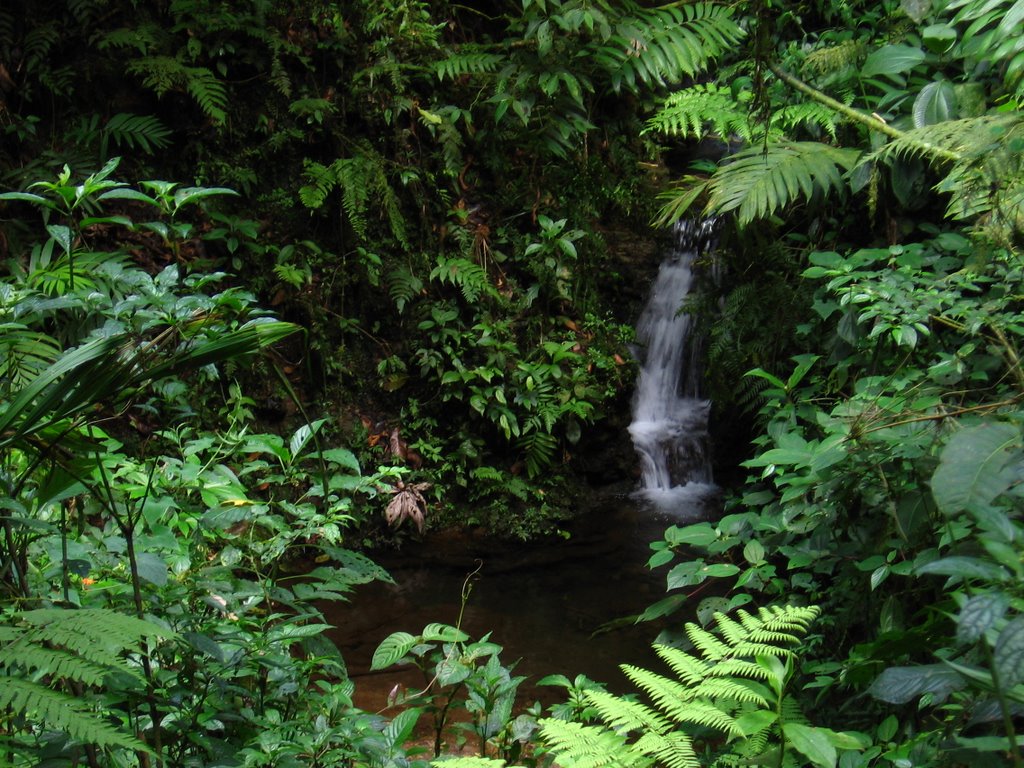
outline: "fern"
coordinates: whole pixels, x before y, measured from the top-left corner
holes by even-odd
[[[383,159],[377,152],[366,146],[361,146],[359,152],[350,157],[337,159],[329,167],[306,159],[304,171],[307,182],[299,191],[300,200],[308,207],[314,209],[320,208],[334,188],[340,188],[342,195],[342,205],[349,223],[360,238],[366,239],[369,235],[369,222],[367,216],[371,201],[377,203],[377,208],[385,213],[392,234],[403,247],[409,247],[404,216],[401,212],[398,197],[388,182]]]
[[[225,85],[206,67],[187,66],[176,58],[168,56],[149,56],[129,62],[126,69],[129,73],[142,76],[144,86],[151,88],[160,96],[172,91],[184,91],[192,97],[207,116],[216,124],[222,124],[226,121],[228,101]]]
[[[524,452],[524,461],[528,476],[533,479],[549,468],[554,462],[558,444],[556,437],[548,432],[534,430],[522,435],[518,441],[518,448]]]
[[[950,9],[959,9],[952,21],[965,27],[957,45],[969,62],[974,64],[989,63],[994,70],[1003,72],[1004,85],[1017,104],[1018,108],[1024,109],[1024,35],[1020,34],[1021,17],[1024,10],[1019,0],[955,0],[946,6]]]
[[[727,51],[743,37],[744,31],[733,19],[730,7],[708,3],[696,3],[649,9],[630,4],[632,15],[621,19],[610,36],[596,45],[593,51],[594,60],[608,72],[614,90],[626,89],[634,91],[640,86],[668,85],[706,69],[710,62]]]
[[[50,730],[63,731],[79,741],[103,747],[121,747],[145,751],[144,744],[116,726],[85,698],[64,691],[65,683],[72,682],[80,686],[102,687],[108,677],[115,673],[141,680],[137,667],[124,659],[124,653],[137,649],[143,639],[170,636],[165,630],[151,623],[104,609],[41,609],[16,614],[0,630],[0,710],[7,709],[19,720]]]
[[[693,86],[673,93],[666,98],[658,112],[647,121],[644,133],[655,131],[668,135],[700,139],[712,135],[728,140],[735,137],[749,141],[754,139],[748,112],[733,96],[731,90],[714,84]]]
[[[109,119],[101,132],[101,155],[108,158],[108,146],[111,141],[116,145],[140,150],[151,155],[155,150],[167,147],[170,143],[171,130],[157,118],[149,115],[135,115],[128,113],[118,113]]]
[[[505,62],[506,57],[500,54],[472,51],[461,51],[449,54],[447,58],[434,63],[432,67],[439,80],[443,82],[446,78],[454,80],[462,77],[493,73]]]
[[[431,271],[429,278],[444,284],[446,283],[458,288],[467,302],[472,303],[476,302],[482,295],[492,296],[497,293],[489,280],[485,269],[476,263],[460,257],[450,258],[442,255],[438,257],[437,266]]]
[[[799,709],[783,693],[784,680],[772,680],[772,686],[759,686],[752,681],[771,679],[780,657],[790,656],[818,613],[818,608],[789,606],[759,609],[757,616],[740,610],[735,620],[720,613],[714,615],[721,637],[690,622],[685,629],[701,657],[664,645],[653,646],[677,676],[675,680],[635,666],[622,666],[627,678],[651,700],[651,704],[597,690],[584,691],[583,696],[603,720],[603,726],[587,726],[550,719],[540,721],[541,733],[554,754],[554,762],[564,768],[595,768],[607,765],[645,767],[655,762],[675,768],[699,768],[693,737],[708,728],[739,744],[732,748],[752,764],[772,748],[772,740],[786,739],[773,715],[779,712],[792,713],[787,722],[803,722]],[[737,717],[759,711],[767,716],[744,723],[763,722],[762,727],[741,726]]]
[[[923,156],[933,160],[936,148],[954,153],[958,157],[935,188],[939,191],[951,194],[946,216],[957,219],[965,219],[992,212],[996,221],[1011,230],[1024,230],[1024,210],[1021,206],[1021,195],[1024,188],[1024,164],[1017,146],[1024,137],[1024,116],[1017,112],[1003,115],[985,116],[946,121],[909,130],[868,157],[864,162],[881,162],[895,156]]]
[[[401,314],[410,300],[424,290],[424,283],[413,273],[409,267],[403,265],[391,270],[388,274],[387,279],[388,293]]]
[[[708,210],[716,214],[736,211],[742,225],[773,214],[800,199],[811,200],[827,196],[831,191],[844,188],[843,172],[851,170],[860,155],[859,150],[838,148],[814,142],[781,142],[769,145],[763,150],[759,147],[752,147],[740,152],[728,163],[720,167],[711,181]]]
[[[814,75],[820,78],[827,77],[846,72],[853,73],[865,54],[866,46],[863,41],[853,40],[847,40],[834,45],[818,48],[808,53],[804,60],[803,69],[805,73]]]

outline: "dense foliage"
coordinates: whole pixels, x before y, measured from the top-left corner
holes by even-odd
[[[423,765],[467,733],[465,768],[508,762],[570,765],[1020,765],[1024,682],[1022,264],[1024,233],[1024,3],[1007,0],[726,4],[540,0],[510,2],[255,0],[9,0],[0,9],[0,352],[0,765]],[[640,278],[612,248],[611,230],[709,213],[722,218],[721,280],[694,306],[708,332],[709,382],[721,423],[754,437],[741,459],[751,474],[718,519],[667,530],[650,563],[667,569],[668,596],[647,609],[646,619],[689,610],[684,632],[663,634],[657,648],[672,673],[626,669],[640,696],[614,696],[586,678],[550,677],[569,697],[546,713],[515,708],[519,684],[494,641],[439,623],[384,639],[373,668],[412,663],[424,672],[424,689],[390,701],[392,718],[361,712],[319,606],[370,580],[389,578],[354,546],[384,529],[485,523],[499,533],[529,536],[557,522],[581,447],[630,383],[623,289]],[[430,747],[412,746],[431,719]]]

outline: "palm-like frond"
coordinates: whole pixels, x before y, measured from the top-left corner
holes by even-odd
[[[744,32],[732,17],[732,10],[727,6],[708,3],[674,4],[660,8],[646,9],[635,7],[632,16],[620,19],[612,34],[593,48],[594,59],[608,72],[613,88],[635,90],[640,86],[661,86],[679,81],[707,68],[711,62],[743,38]]]
[[[830,192],[845,188],[843,174],[854,166],[860,155],[859,150],[839,148],[815,142],[782,142],[769,145],[765,148],[753,147],[741,151],[729,162],[720,167],[711,181],[711,193],[707,208],[710,213],[720,214],[736,211],[741,225],[770,215],[799,200],[809,201],[826,197]]]
[[[953,152],[958,158],[946,171],[946,175],[936,186],[937,191],[950,194],[947,216],[957,219],[966,219],[990,213],[998,226],[1018,231],[1024,230],[1024,160],[1017,147],[1024,138],[1024,113],[1012,112],[1004,115],[990,115],[941,122],[912,129],[866,158],[864,162],[880,162],[896,156],[921,156],[933,158],[936,147]]]

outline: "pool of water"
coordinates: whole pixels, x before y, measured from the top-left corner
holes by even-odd
[[[664,596],[665,570],[648,570],[649,543],[660,538],[667,525],[701,519],[700,507],[681,508],[672,513],[654,510],[625,493],[610,492],[588,502],[591,509],[567,528],[568,538],[523,545],[475,541],[467,537],[435,536],[406,546],[398,553],[378,553],[374,559],[390,571],[396,583],[363,585],[348,604],[329,605],[327,617],[356,685],[357,706],[374,711],[385,708],[388,694],[396,684],[415,691],[425,683],[419,673],[399,668],[370,672],[370,660],[377,645],[392,632],[401,630],[416,634],[429,622],[458,623],[463,588],[469,578],[471,589],[460,626],[475,640],[490,631],[492,641],[503,646],[502,663],[516,662],[515,673],[529,678],[520,688],[520,705],[538,699],[548,703],[562,700],[561,690],[534,685],[541,677],[558,672],[572,678],[579,673],[608,684],[613,691],[623,686],[621,662],[660,667],[649,647],[661,627],[624,621]],[[687,618],[678,615],[671,620],[678,624]]]

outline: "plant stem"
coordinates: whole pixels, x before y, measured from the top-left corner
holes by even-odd
[[[880,132],[894,139],[911,142],[919,149],[939,159],[951,162],[959,162],[962,158],[961,154],[912,138],[905,132],[891,126],[875,114],[867,114],[840,102],[771,63],[766,64],[771,72],[784,82],[813,100],[872,130]]]

